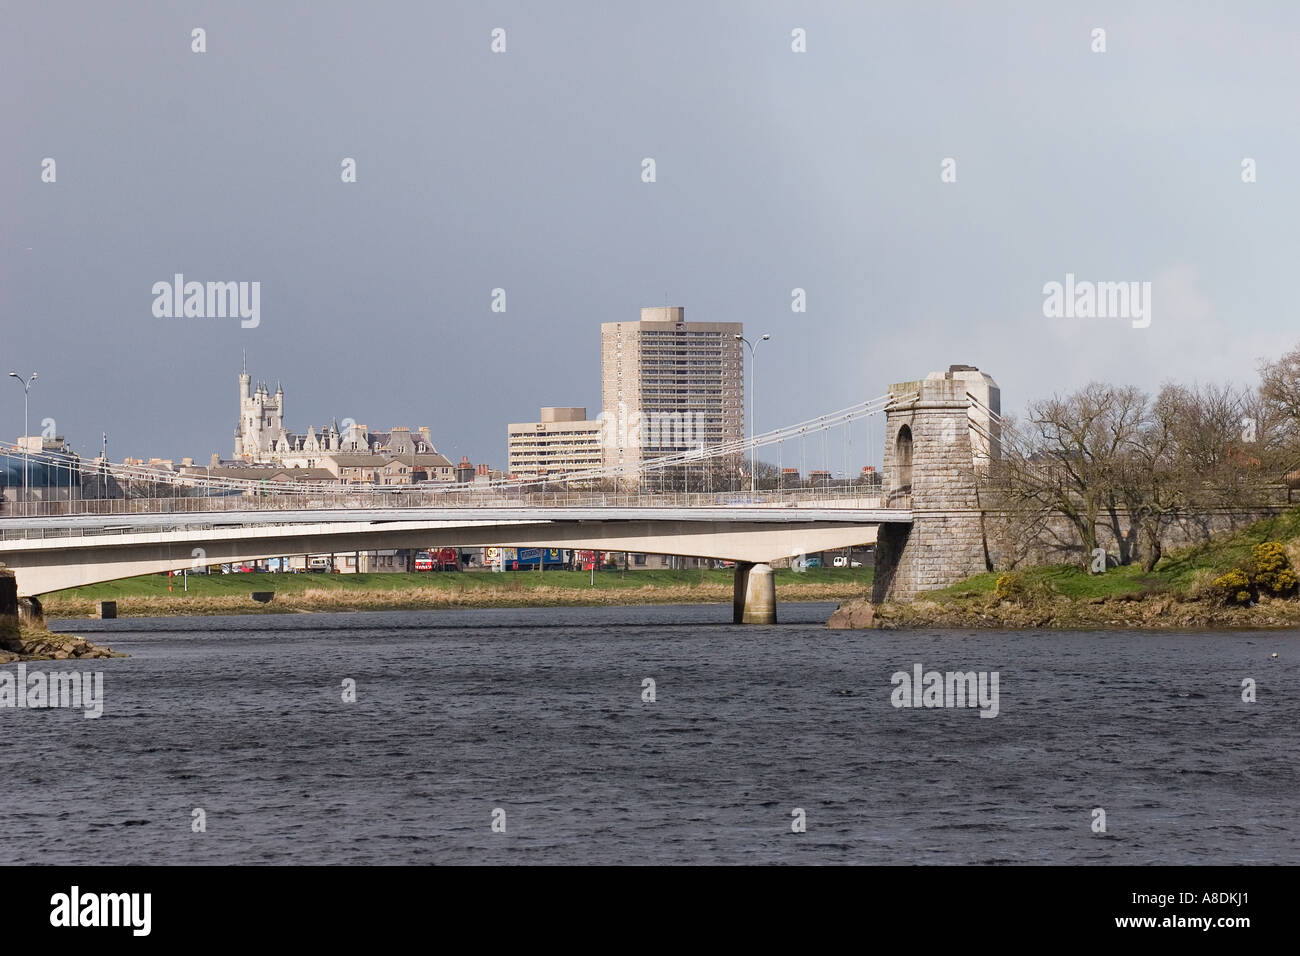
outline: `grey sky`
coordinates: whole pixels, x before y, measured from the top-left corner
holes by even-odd
[[[230,455],[242,350],[256,380],[283,381],[291,430],[347,416],[376,428],[429,424],[440,452],[503,465],[506,422],[534,419],[539,405],[599,405],[599,322],[636,319],[642,305],[685,305],[689,319],[742,322],[775,338],[759,351],[758,427],[784,425],[882,393],[886,384],[958,362],[974,363],[999,379],[1005,410],[1100,377],[1155,388],[1165,378],[1252,381],[1257,362],[1300,342],[1287,282],[1297,255],[1300,5],[1288,3],[372,3],[5,3],[0,20],[0,366],[41,371],[32,395],[33,432],[49,416],[80,452],[92,455],[107,430],[111,455]],[[1141,330],[1120,319],[1044,319],[1042,285],[1070,272],[1082,280],[1154,282],[1152,325]],[[261,281],[261,326],[242,330],[237,319],[157,319],[150,287],[179,271],[189,280]],[[22,389],[0,384],[0,437],[22,431]],[[358,183],[340,182],[342,158],[357,159]],[[207,53],[190,53],[192,27],[207,30]],[[492,28],[507,30],[507,53],[489,52]],[[808,312],[790,312],[792,288],[807,289]],[[1242,157],[1257,160],[1258,183],[1241,182]],[[492,288],[506,288],[508,312],[490,312]],[[939,182],[944,157],[957,159],[957,183]],[[791,53],[792,28],[806,29],[808,53]],[[656,159],[657,183],[641,183],[641,158]],[[57,160],[57,183],[40,182],[42,158]],[[1106,29],[1107,53],[1090,52],[1092,28]]]

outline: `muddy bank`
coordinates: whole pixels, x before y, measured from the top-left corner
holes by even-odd
[[[899,628],[1086,629],[1151,629],[1300,628],[1300,600],[1261,598],[1258,603],[1244,607],[1227,607],[1208,600],[1186,600],[1165,595],[1127,596],[1074,600],[1062,597],[1019,603],[990,595],[983,598],[947,602],[919,599],[911,603],[886,603],[874,606],[864,598],[841,603],[826,625],[831,629]]]

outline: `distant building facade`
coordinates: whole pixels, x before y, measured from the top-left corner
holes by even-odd
[[[309,426],[305,434],[294,434],[284,426],[285,396],[281,385],[272,394],[263,382],[254,387],[245,365],[239,376],[239,417],[234,434],[233,460],[224,463],[217,458],[206,471],[216,476],[218,468],[226,475],[256,466],[269,466],[276,472],[288,470],[290,480],[314,480],[323,473],[327,479],[348,483],[403,485],[426,481],[456,481],[455,465],[435,449],[429,428],[394,427],[390,432],[371,432],[367,426],[347,422],[342,430],[335,421],[321,427]]]
[[[743,343],[735,337],[743,333],[742,322],[687,322],[682,307],[642,308],[640,321],[602,323],[602,412],[605,467],[634,469],[647,460],[664,455],[684,452],[744,439]],[[737,455],[731,467],[738,466],[742,456]]]
[[[604,463],[603,430],[601,420],[588,420],[586,407],[542,407],[539,421],[507,425],[507,473],[514,477],[528,479],[601,469]]]
[[[82,461],[61,437],[34,436],[21,436],[13,449],[0,449],[0,510],[8,502],[53,501],[71,501],[83,497]]]

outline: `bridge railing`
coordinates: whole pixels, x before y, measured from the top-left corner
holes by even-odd
[[[100,528],[96,533],[122,533],[135,529],[132,516],[175,515],[179,520],[174,527],[196,527],[209,524],[212,514],[242,512],[296,512],[330,510],[375,510],[399,512],[416,509],[455,509],[471,513],[479,509],[524,509],[542,511],[558,508],[659,508],[668,509],[761,507],[873,509],[883,505],[875,489],[844,487],[715,492],[655,492],[629,493],[578,491],[533,492],[513,491],[429,491],[400,488],[382,490],[224,495],[4,502],[0,514],[0,539],[58,536],[62,533],[86,533],[71,523],[61,527],[58,518],[121,517],[122,523]],[[6,527],[6,518],[49,518],[38,527]]]

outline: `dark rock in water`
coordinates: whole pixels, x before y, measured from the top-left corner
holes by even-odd
[[[868,599],[856,599],[839,605],[827,623],[827,627],[831,629],[860,629],[875,628],[875,608]]]
[[[0,645],[0,663],[7,663],[17,660],[60,660],[110,658],[126,656],[115,652],[106,646],[96,645],[78,636],[53,633],[43,629],[27,628],[21,631],[16,641],[6,641]]]

